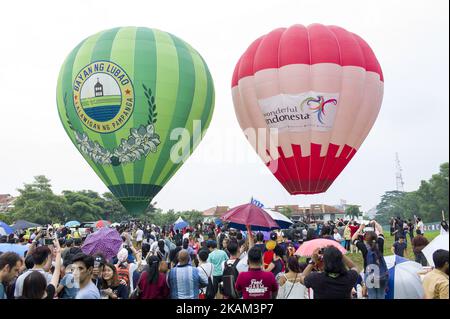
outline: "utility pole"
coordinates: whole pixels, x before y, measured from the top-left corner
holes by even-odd
[[[404,192],[404,183],[402,175],[402,167],[401,169],[398,153],[396,153],[396,158],[395,162],[396,166],[396,190],[399,191]]]

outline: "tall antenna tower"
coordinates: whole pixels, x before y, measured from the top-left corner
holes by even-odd
[[[396,162],[395,160],[396,166],[396,187],[397,191],[405,192],[404,191],[404,183],[402,175],[402,167],[401,169],[398,153],[396,153]]]

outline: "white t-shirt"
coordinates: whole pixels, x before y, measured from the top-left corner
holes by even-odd
[[[342,241],[342,238],[340,234],[339,233],[335,233],[333,236],[336,241]]]
[[[51,284],[50,283],[52,279],[52,275],[50,273],[46,272],[42,269],[38,269],[34,270],[30,269],[31,270],[28,270],[17,278],[16,282],[15,287],[14,297],[17,298],[21,297],[23,292],[23,285],[25,278],[29,275],[34,271],[37,271],[41,273],[46,278],[47,284]]]
[[[247,252],[242,252],[240,256],[240,260],[237,266],[238,271],[240,272],[244,272],[248,271],[248,257]]]
[[[244,265],[241,258],[239,258],[239,261],[236,267],[239,273],[248,271],[247,259],[247,255],[245,255],[246,260]],[[223,262],[221,266],[222,270],[223,271],[225,267],[225,263],[226,263],[230,266],[234,265],[235,259],[231,260],[232,259],[228,259],[228,260]]]
[[[139,242],[143,241],[143,234],[144,234],[142,230],[140,229],[139,228],[136,232],[136,241]]]
[[[207,282],[209,277],[210,277],[212,281],[213,277],[213,265],[210,263],[205,263],[203,264],[202,264],[197,267],[199,275],[202,279],[202,280]],[[206,287],[201,290],[204,292],[205,292],[206,288]]]
[[[422,235],[424,232],[424,225],[422,221],[420,221],[419,223],[418,221],[417,228],[417,229],[421,231]]]
[[[190,235],[190,234],[191,233],[187,232],[183,235],[182,239],[183,237],[183,240],[187,238],[188,240]]]

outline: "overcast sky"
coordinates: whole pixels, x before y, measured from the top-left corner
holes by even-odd
[[[248,201],[252,195],[268,206],[288,204],[308,205],[314,203],[337,204],[342,198],[367,210],[378,204],[383,193],[396,188],[395,172],[395,152],[399,154],[406,191],[416,190],[423,179],[428,180],[449,157],[449,5],[447,0],[419,1],[317,1],[131,1],[96,0],[92,1],[28,1],[5,1],[0,12],[1,47],[0,54],[0,193],[18,194],[17,189],[42,174],[51,179],[54,191],[91,189],[103,193],[107,189],[70,141],[59,120],[56,105],[56,83],[60,67],[69,52],[83,39],[102,30],[120,26],[144,26],[169,32],[188,42],[203,56],[212,74],[216,91],[215,110],[210,127],[196,151],[156,197],[157,206],[165,210],[205,209],[218,205],[234,206]],[[377,121],[357,154],[325,194],[290,196],[265,167],[246,140],[236,120],[231,97],[230,81],[236,62],[252,41],[276,28],[312,23],[340,26],[363,37],[373,49],[383,69],[385,81],[384,99]]]

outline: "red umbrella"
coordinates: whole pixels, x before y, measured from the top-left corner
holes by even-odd
[[[315,239],[304,242],[297,250],[294,255],[305,257],[311,257],[314,251],[318,248],[324,248],[329,246],[333,246],[337,248],[344,254],[348,251],[344,248],[337,242],[333,240],[320,238],[319,239]]]
[[[276,229],[280,228],[274,219],[263,209],[250,203],[241,205],[231,209],[221,217],[222,220],[230,222],[236,224],[244,225],[248,228],[250,227],[254,230],[265,230]]]
[[[98,228],[107,227],[112,223],[106,220],[99,220],[98,222],[97,220],[96,226],[95,224],[96,228]]]

